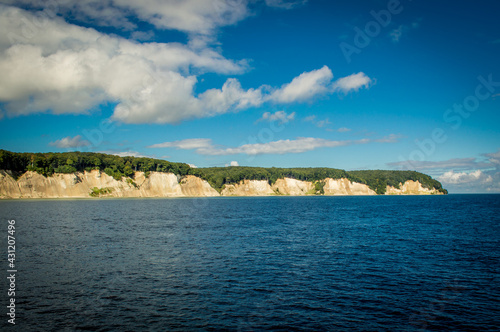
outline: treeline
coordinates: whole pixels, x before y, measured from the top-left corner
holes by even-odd
[[[266,180],[271,185],[275,183],[277,179],[284,178],[291,178],[304,181],[316,182],[329,178],[335,179],[346,178],[352,182],[356,182],[368,185],[373,190],[378,194],[385,194],[387,185],[400,189],[400,183],[404,183],[408,180],[419,181],[424,188],[430,189],[434,188],[444,193],[447,193],[439,181],[433,179],[428,175],[414,171],[374,170],[352,171],[348,172],[340,169],[326,168],[270,168],[248,167],[215,167],[213,168],[207,168],[191,169],[190,174],[198,176],[206,180],[211,186],[220,191],[225,184],[229,184],[238,183],[242,180]]]
[[[414,171],[402,171],[380,170],[347,171],[339,169],[327,168],[283,168],[237,167],[192,168],[186,163],[176,163],[158,159],[139,157],[122,157],[108,154],[84,152],[48,153],[17,153],[0,150],[0,169],[12,171],[17,177],[27,171],[34,171],[46,176],[50,176],[55,173],[70,173],[97,170],[102,171],[118,180],[124,177],[133,178],[136,171],[145,172],[147,177],[151,171],[172,173],[180,176],[195,175],[205,180],[214,188],[219,191],[227,184],[234,184],[244,180],[267,180],[271,185],[281,178],[292,178],[304,181],[316,182],[329,178],[335,179],[346,178],[353,182],[363,183],[367,185],[378,194],[385,194],[387,185],[399,188],[399,184],[408,180],[419,181],[423,187],[430,189],[434,188],[446,194],[440,183],[425,174]]]
[[[418,181],[421,183],[424,188],[430,189],[434,188],[447,195],[447,190],[443,189],[440,182],[425,174],[414,171],[404,171],[382,170],[361,170],[359,171],[350,171],[351,176],[358,179],[358,182],[366,184],[378,194],[385,194],[387,185],[400,189],[400,183],[404,183],[409,180]]]
[[[213,187],[220,191],[225,184],[231,184],[238,183],[243,180],[264,180],[268,181],[270,185],[274,184],[279,178],[291,178],[304,181],[309,181],[313,182],[322,180],[328,178],[346,178],[354,180],[349,173],[341,169],[325,168],[275,168],[247,167],[237,166],[239,167],[218,167],[191,169],[190,174],[196,175],[205,180]]]
[[[125,157],[100,153],[82,152],[50,153],[16,153],[3,150],[0,150],[0,169],[13,171],[15,175],[19,175],[27,171],[34,171],[46,176],[50,176],[55,173],[70,173],[97,170],[102,171],[118,180],[124,177],[133,177],[136,171],[141,171],[146,173],[146,177],[151,171],[164,172],[168,172],[183,176],[188,174],[190,169],[189,165],[182,163],[176,163],[152,158],[134,157],[129,156]]]

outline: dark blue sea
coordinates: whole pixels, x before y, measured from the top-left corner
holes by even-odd
[[[1,331],[351,331],[500,331],[500,195],[449,195],[444,196],[296,197],[175,199],[28,200],[0,202],[2,260]],[[7,224],[15,218],[16,234],[15,327],[8,323]]]

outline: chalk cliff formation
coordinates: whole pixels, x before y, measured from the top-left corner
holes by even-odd
[[[71,174],[57,174],[47,177],[31,171],[26,172],[16,181],[9,171],[0,171],[0,198],[79,198],[102,197],[199,197],[222,196],[259,196],[282,195],[298,196],[305,195],[314,195],[319,193],[316,183],[288,178],[278,179],[272,186],[266,180],[244,180],[239,183],[225,185],[220,193],[210,186],[208,182],[198,177],[191,175],[181,177],[171,173],[151,172],[147,178],[143,172],[136,172],[134,178],[124,178],[117,180],[103,172],[95,170],[89,172],[79,172]],[[364,184],[352,182],[347,179],[334,179],[328,178],[320,181],[325,195],[376,195],[374,191]],[[408,180],[397,188],[387,186],[386,195],[403,195],[440,194],[438,190],[425,188],[417,181]]]

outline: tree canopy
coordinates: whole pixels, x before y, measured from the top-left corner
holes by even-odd
[[[105,173],[118,179],[124,176],[129,177],[133,177],[135,171],[141,171],[147,174],[152,171],[164,172],[168,172],[183,176],[188,174],[190,167],[184,163],[176,163],[158,159],[131,156],[123,157],[108,154],[85,152],[45,153],[16,153],[3,150],[0,150],[0,169],[9,170],[17,174],[21,174],[27,171],[35,171],[45,176],[49,176],[55,173],[70,173],[97,170],[104,171]]]

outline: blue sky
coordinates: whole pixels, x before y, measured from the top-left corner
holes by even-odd
[[[124,155],[147,156],[189,163],[198,167],[236,165],[275,167],[329,167],[347,169],[408,169],[422,171],[438,179],[452,192],[500,192],[500,64],[500,24],[497,18],[500,6],[495,0],[477,3],[449,1],[346,1],[222,0],[148,1],[116,0],[60,1],[0,0],[0,148],[16,152],[91,151]]]

